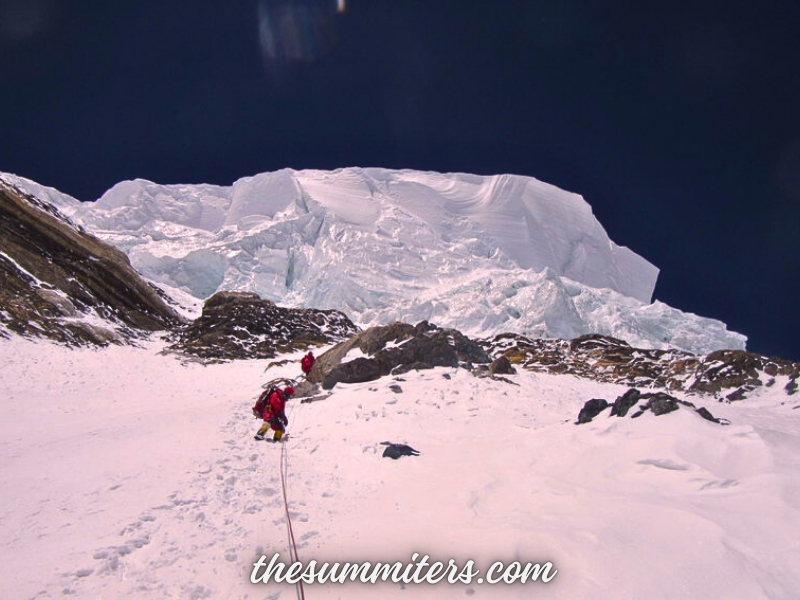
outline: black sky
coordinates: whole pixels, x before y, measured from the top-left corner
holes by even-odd
[[[800,4],[796,0],[751,2],[629,2],[574,0],[470,2],[463,1],[348,0],[342,13],[334,0],[258,0],[127,2],[64,0],[0,0],[0,170],[22,175],[86,200],[94,200],[117,181],[139,177],[165,183],[230,183],[240,177],[281,168],[335,168],[352,165],[533,176],[583,195],[615,242],[630,247],[662,269],[655,297],[680,309],[719,319],[750,337],[749,350],[800,360],[798,313],[800,198]]]

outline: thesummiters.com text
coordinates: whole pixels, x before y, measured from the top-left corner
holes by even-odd
[[[254,563],[250,578],[252,583],[267,583],[271,580],[280,583],[345,583],[349,581],[375,584],[379,582],[391,581],[395,583],[416,584],[426,583],[433,584],[445,581],[450,584],[469,584],[473,583],[506,584],[536,582],[550,583],[558,572],[551,562],[539,563],[522,563],[515,561],[507,565],[500,561],[494,562],[482,577],[473,560],[469,560],[461,567],[451,558],[446,565],[439,561],[430,563],[428,555],[413,554],[409,563],[379,563],[319,562],[312,560],[307,563],[295,562],[288,565],[280,561],[280,553],[275,553],[267,565],[267,558],[264,554]]]

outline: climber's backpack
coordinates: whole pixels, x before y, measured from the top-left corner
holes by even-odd
[[[259,397],[253,409],[253,413],[255,417],[259,418],[263,418],[263,414],[266,407],[269,399],[273,392],[277,391],[277,387],[271,384]]]

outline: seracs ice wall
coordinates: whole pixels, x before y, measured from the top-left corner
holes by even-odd
[[[680,312],[659,303],[649,304],[659,270],[637,254],[611,241],[583,198],[527,176],[484,176],[376,169],[349,168],[335,171],[296,171],[288,169],[241,179],[229,187],[209,185],[160,185],[144,180],[126,181],[115,186],[94,203],[81,203],[38,185],[38,191],[93,232],[127,251],[135,267],[152,279],[203,298],[221,289],[253,291],[282,304],[341,309],[363,324],[379,324],[395,319],[413,321],[425,319],[480,335],[511,331],[541,336],[572,337],[592,331],[616,336],[649,348],[672,346],[699,352],[725,347],[744,348],[745,337],[727,331],[723,323]]]

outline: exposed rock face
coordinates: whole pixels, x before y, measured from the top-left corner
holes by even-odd
[[[654,415],[659,416],[678,410],[679,402],[676,398],[664,393],[656,393],[658,394],[649,395],[649,401],[644,407],[642,412],[648,408]]]
[[[125,254],[82,230],[62,215],[51,205],[25,193],[0,178],[0,336],[5,330],[21,335],[49,338],[67,344],[105,344],[135,337],[140,330],[149,331],[168,329],[182,322],[182,318],[170,307],[157,289],[142,278],[131,266]]]
[[[776,376],[790,377],[785,389],[788,394],[795,389],[790,382],[800,376],[800,364],[776,358],[768,358],[757,354],[736,350],[725,350],[699,356],[676,350],[650,350],[634,348],[622,340],[594,334],[568,340],[531,339],[517,334],[502,334],[480,343],[495,357],[504,356],[512,363],[532,371],[570,374],[599,381],[711,394],[730,400],[740,400],[759,387],[773,384]]]
[[[586,423],[591,421],[599,414],[609,406],[608,402],[604,399],[591,399],[586,402],[579,413],[577,423],[580,424]]]
[[[611,416],[615,416],[624,417],[633,406],[635,406],[641,397],[641,393],[635,389],[630,389],[621,396],[616,399],[612,407]]]
[[[171,349],[205,358],[228,359],[257,358],[271,358],[280,353],[328,344],[348,338],[359,330],[342,312],[332,310],[292,309],[278,306],[254,293],[244,292],[219,292],[206,300],[201,316],[192,323],[176,332]]]
[[[475,363],[489,363],[491,359],[479,345],[456,330],[441,329],[424,321],[414,326],[398,322],[386,326],[369,328],[318,357],[308,379],[322,384],[325,389],[330,389],[339,382],[348,383],[371,381],[385,375],[403,373],[416,369],[428,369],[437,366],[453,367]],[[360,356],[347,361],[347,354],[352,350],[357,350]]]
[[[320,390],[319,386],[304,380],[298,382],[293,386],[295,391],[294,398],[305,398],[313,396],[318,394]]]
[[[369,358],[359,357],[355,359],[334,367],[325,377],[322,382],[323,389],[330,389],[339,382],[352,383],[371,381],[378,379],[382,375],[380,365],[377,360]]]
[[[631,418],[641,417],[645,412],[649,411],[656,416],[662,416],[678,410],[682,407],[691,409],[701,417],[714,423],[726,425],[728,421],[724,419],[717,419],[705,408],[697,409],[695,405],[690,402],[678,399],[664,392],[642,393],[635,389],[630,389],[614,401],[609,417],[625,417],[631,408],[641,401],[645,401],[636,413],[632,414]],[[591,399],[586,402],[579,413],[576,425],[590,422],[607,408],[610,404],[604,399]]]
[[[719,424],[730,424],[727,420],[716,418],[704,407],[702,407],[694,411],[698,414],[703,418],[712,422]]]
[[[506,374],[515,374],[516,370],[512,367],[510,362],[507,357],[502,355],[491,362],[489,368],[489,372],[491,375]]]
[[[747,393],[763,385],[768,378],[778,375],[787,375],[796,377],[800,372],[800,364],[776,358],[769,358],[753,353],[737,350],[723,350],[710,353],[704,357],[696,372],[695,377],[689,389],[714,394],[719,394],[729,389],[736,390],[726,397],[731,400],[745,398]]]

